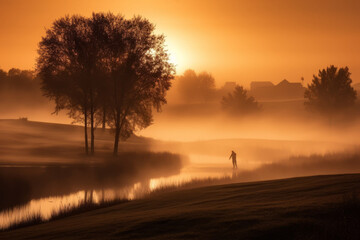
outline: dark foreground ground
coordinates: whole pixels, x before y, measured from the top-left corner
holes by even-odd
[[[0,239],[360,239],[360,201],[357,194],[360,189],[360,174],[351,174],[347,175],[334,175],[306,177],[247,183],[239,183],[181,190],[174,190],[154,193],[147,198],[123,203],[110,207],[95,210],[46,223],[0,233]]]

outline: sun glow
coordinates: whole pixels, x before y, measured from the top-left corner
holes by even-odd
[[[183,72],[187,66],[186,66],[188,61],[186,51],[180,42],[173,39],[174,38],[167,37],[166,40],[165,48],[169,56],[169,62],[175,66],[176,72],[178,74]]]
[[[177,57],[175,53],[169,51],[169,62],[174,65],[175,65],[176,69],[178,66],[178,62]]]
[[[176,72],[177,74],[181,74],[185,69],[184,70],[186,63],[185,65],[186,61],[184,58],[184,54],[182,52],[176,51],[176,50],[175,46],[174,48],[167,47],[167,50],[169,58],[168,62],[172,64],[175,66]]]

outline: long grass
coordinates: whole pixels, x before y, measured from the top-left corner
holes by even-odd
[[[229,176],[223,176],[221,177],[217,177],[199,178],[195,178],[190,180],[190,181],[179,183],[169,184],[157,186],[148,196],[151,196],[151,194],[155,194],[165,192],[179,190],[187,189],[196,188],[207,186],[218,185],[227,184],[237,182],[237,179]]]
[[[8,228],[0,230],[1,231],[7,231],[29,226],[43,223],[55,220],[60,219],[90,211],[115,205],[128,202],[132,200],[124,199],[115,199],[111,200],[107,200],[96,203],[88,201],[87,202],[83,201],[75,206],[66,206],[52,213],[49,219],[42,219],[40,214],[26,218],[20,221],[10,225]],[[227,176],[222,176],[224,177],[215,178],[193,179],[188,182],[186,182],[179,184],[174,184],[159,186],[155,189],[147,194],[141,196],[143,197],[149,197],[154,194],[184,189],[196,188],[200,187],[230,183],[235,181],[231,177]]]
[[[286,214],[291,214],[291,220],[288,224],[282,225],[277,225],[276,222],[265,229],[259,230],[258,235],[260,239],[266,239],[266,234],[275,235],[279,232],[280,235],[288,234],[289,239],[301,239],[318,240],[327,239],[331,240],[336,239],[342,239],[346,240],[359,239],[360,233],[360,222],[359,218],[360,214],[360,198],[358,192],[350,190],[344,192],[341,198],[336,201],[314,206],[310,209],[300,209],[295,213],[289,212],[282,216],[285,220],[288,216]],[[98,204],[90,202],[83,202],[77,206],[73,207],[66,207],[57,212],[54,212],[49,220],[44,221],[38,216],[13,225],[5,231],[33,225],[64,218],[85,212],[128,202],[130,200],[118,199],[101,202]],[[217,185],[233,181],[233,179],[225,176],[219,179],[214,178],[202,179],[194,179],[193,181],[185,183],[179,186],[167,186],[161,187],[147,196],[165,191],[170,191],[180,189],[192,188],[211,185]]]
[[[0,229],[0,231],[8,231],[43,223],[56,220],[83,213],[85,212],[112,206],[119,204],[128,202],[130,200],[124,199],[114,199],[112,200],[108,200],[97,203],[81,201],[79,205],[67,207],[62,208],[57,211],[53,211],[49,219],[43,219],[40,214],[29,216],[17,222],[11,224],[8,228],[4,229]]]
[[[44,221],[41,216],[40,213],[34,215],[28,216],[24,219],[21,220],[17,222],[12,223],[8,228],[4,229],[0,229],[0,231],[8,231],[16,229],[30,226],[38,224],[45,222]]]
[[[79,205],[75,206],[67,207],[63,208],[58,211],[52,213],[50,218],[49,221],[55,220],[75,215],[85,212],[102,208],[104,208],[112,206],[123,203],[129,202],[129,200],[125,199],[114,199],[112,200],[106,200],[99,203],[89,202],[82,201]]]

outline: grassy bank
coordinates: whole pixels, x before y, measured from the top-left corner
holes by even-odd
[[[120,147],[121,151],[115,159],[112,155],[113,136],[110,129],[96,129],[96,155],[91,157],[84,154],[83,139],[83,130],[82,126],[36,122],[20,120],[0,120],[0,211],[6,209],[24,204],[32,200],[52,196],[60,196],[83,190],[111,188],[117,188],[133,184],[139,181],[156,177],[167,176],[179,173],[183,163],[183,159],[180,155],[167,152],[152,152],[149,145],[150,139],[133,136],[125,142],[121,142]]]
[[[25,238],[44,239],[58,239],[63,238],[78,239],[82,238],[91,239],[234,239],[359,239],[359,222],[360,206],[357,192],[360,188],[360,174],[350,174],[348,175],[335,175],[306,177],[247,183],[242,183],[160,192],[155,193],[146,198],[78,214],[41,224],[0,233],[0,239],[21,239]]]

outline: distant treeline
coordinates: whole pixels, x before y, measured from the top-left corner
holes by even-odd
[[[276,85],[268,81],[258,82],[253,82],[250,91],[245,90],[243,86],[239,85],[234,82],[228,82],[220,88],[215,88],[215,79],[211,74],[204,72],[196,74],[194,70],[186,70],[183,75],[177,77],[170,97],[175,102],[182,104],[200,104],[204,105],[216,102],[221,104],[223,110],[229,113],[233,116],[237,116],[256,112],[261,110],[261,105],[257,103],[257,98],[269,100],[298,100],[304,99],[304,105],[305,109],[327,115],[350,113],[356,111],[356,101],[358,98],[356,89],[360,84],[352,84],[351,74],[348,67],[339,68],[332,65],[324,69],[320,69],[317,75],[313,75],[312,82],[305,87],[300,83],[290,83],[285,79]]]
[[[0,100],[1,112],[26,107],[34,106],[38,106],[43,104],[48,101],[42,96],[42,93],[40,87],[40,80],[33,71],[16,69],[17,68],[12,68],[7,72],[1,69],[0,70]]]
[[[216,87],[215,82],[215,78],[209,73],[205,72],[197,73],[193,70],[189,69],[182,74],[175,77],[173,86],[168,95],[170,105],[175,103],[186,105],[192,105],[193,109],[197,103],[200,106],[211,104],[219,104],[225,110],[229,110],[233,113],[243,114],[247,112],[253,112],[261,109],[262,105],[257,103],[258,95],[265,96],[273,94],[279,95],[279,91],[271,92],[274,89],[282,87],[281,92],[287,91],[284,85],[297,84],[301,86],[301,83],[290,83],[285,80],[281,81],[278,85],[274,85],[270,82],[253,82],[260,86],[254,86],[247,92],[243,87],[238,85],[234,82],[226,82],[222,87]],[[39,107],[43,105],[47,102],[41,90],[41,80],[34,71],[12,68],[7,72],[0,69],[0,101],[1,111],[12,109],[15,110],[31,106]],[[346,87],[331,88],[336,90],[347,89],[347,93],[343,94],[339,94],[335,92],[327,94],[321,93],[332,100],[332,96],[343,96],[342,100],[337,99],[333,104],[326,104],[330,99],[325,99],[321,102],[317,99],[317,108],[324,109],[328,108],[327,106],[339,105],[341,109],[344,105],[353,105],[360,97],[355,93],[359,91],[360,84],[352,84],[347,80],[350,75],[345,77],[344,83]],[[320,80],[322,78],[316,77],[317,84],[317,88],[321,88],[323,92],[326,92],[326,81],[323,82],[321,87]],[[309,96],[309,88],[301,87],[302,96],[298,94],[294,97],[304,96],[304,91]],[[310,108],[309,99],[305,105]],[[343,101],[345,96],[349,96],[345,102]],[[204,113],[201,110],[199,114]],[[316,91],[313,87],[312,91]],[[327,77],[324,74],[323,78]],[[331,67],[327,69],[330,71]],[[303,98],[305,100],[310,98]]]

